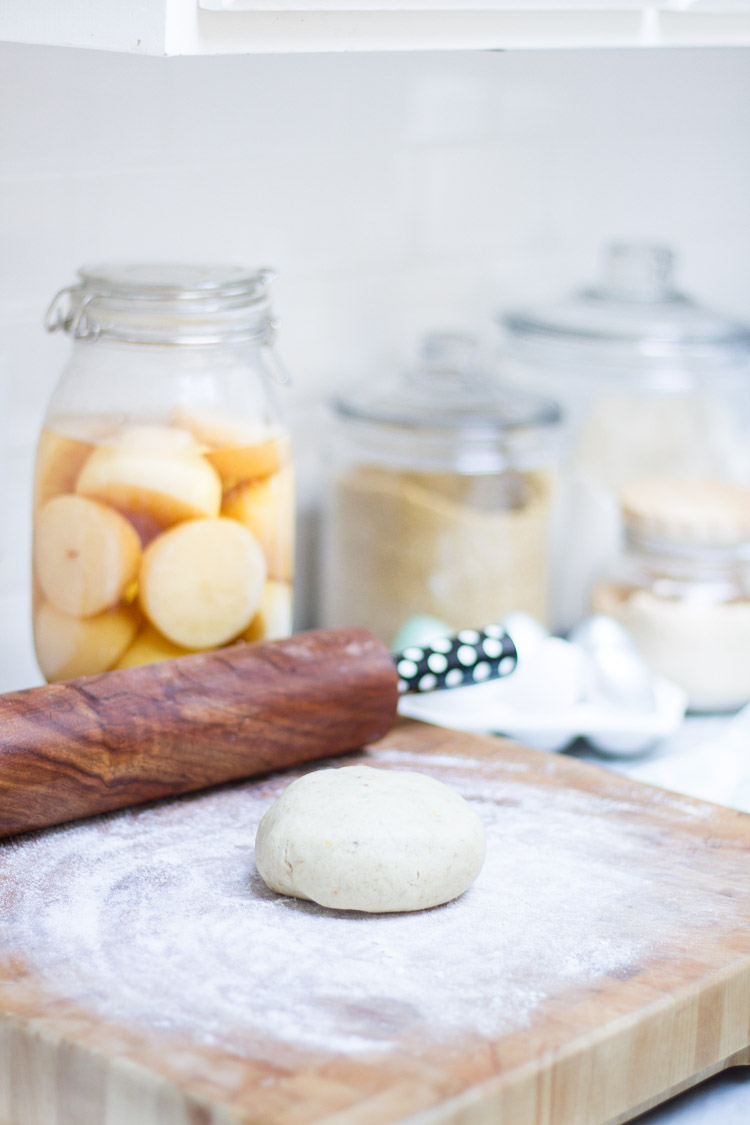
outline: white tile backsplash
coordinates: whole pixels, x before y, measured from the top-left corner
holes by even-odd
[[[303,506],[308,514],[321,496],[318,456],[327,439],[321,403],[344,380],[374,375],[413,360],[419,335],[433,327],[467,327],[493,339],[492,313],[499,304],[542,298],[592,277],[603,240],[633,236],[671,242],[679,252],[683,286],[717,307],[750,321],[750,50],[400,53],[164,59],[0,44],[0,345],[6,372],[0,463],[15,500],[6,510],[0,556],[0,593],[26,598],[29,520],[24,508],[33,446],[45,402],[66,354],[65,340],[45,336],[41,324],[48,301],[84,261],[125,258],[198,258],[275,266],[274,304],[281,323],[279,350],[296,379],[286,396],[304,468]],[[314,620],[313,567],[307,560],[301,624]]]
[[[501,258],[509,253],[538,246],[540,238],[547,239],[555,233],[550,229],[547,195],[545,188],[545,154],[541,146],[517,137],[505,142],[502,146],[486,142],[480,145],[443,146],[425,154],[419,164],[420,252],[433,257],[450,254],[469,259]],[[519,213],[524,215],[523,226],[518,223]]]
[[[74,184],[70,177],[55,173],[7,174],[0,173],[0,320],[6,319],[6,310],[10,307],[16,310],[25,306],[45,289],[51,296],[60,285],[59,278],[63,270],[68,271],[71,256],[75,251],[75,241],[72,227]]]

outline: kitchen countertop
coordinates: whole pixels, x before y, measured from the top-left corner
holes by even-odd
[[[741,1067],[715,1076],[689,1091],[640,1116],[637,1120],[639,1125],[744,1125],[750,1118],[750,1067]],[[696,762],[701,763],[702,746],[706,746],[706,762],[717,760],[710,744],[725,729],[728,719],[720,716],[689,717],[676,735],[658,746],[650,754],[638,759],[605,758],[591,752],[584,744],[578,744],[568,753],[633,777],[653,770],[656,763],[662,777],[674,768],[679,788],[679,760],[689,754],[692,765],[692,781],[694,785]],[[43,683],[36,665],[31,640],[29,599],[14,593],[0,594],[0,610],[3,622],[3,642],[0,646],[0,691],[10,691]],[[748,758],[750,764],[750,738],[748,738]]]
[[[746,1125],[750,1118],[750,1067],[737,1067],[717,1075],[635,1119],[639,1125]],[[680,780],[679,761],[689,754],[695,774],[695,763],[705,759],[706,770],[715,755],[712,745],[725,729],[729,720],[727,716],[688,716],[675,735],[641,758],[629,759],[605,758],[580,743],[569,752],[580,759],[596,763],[632,777],[653,771],[656,764],[666,773],[674,762],[675,788]],[[750,742],[748,742],[748,767],[750,771]]]

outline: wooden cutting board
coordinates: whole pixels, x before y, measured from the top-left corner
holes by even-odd
[[[390,769],[419,769],[449,783],[474,803],[488,829],[488,858],[478,881],[460,900],[428,912],[385,916],[338,913],[270,894],[252,865],[254,831],[263,812],[291,777],[285,774],[21,837],[0,845],[0,1125],[384,1125],[396,1122],[513,1125],[599,1125],[621,1121],[731,1063],[750,1062],[750,817],[621,779],[605,770],[505,742],[404,722],[367,752],[367,760]]]

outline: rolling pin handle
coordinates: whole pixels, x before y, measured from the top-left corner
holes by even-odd
[[[518,658],[515,644],[505,629],[499,625],[490,625],[480,629],[465,629],[452,636],[434,639],[429,645],[410,646],[394,656],[399,677],[398,690],[400,694],[425,692],[476,684],[507,676],[515,670]]]

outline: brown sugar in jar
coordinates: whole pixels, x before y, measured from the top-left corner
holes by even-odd
[[[438,333],[424,340],[422,366],[404,377],[372,383],[336,400],[337,439],[327,512],[323,577],[325,621],[331,625],[349,623],[363,625],[390,644],[408,617],[425,613],[457,628],[492,623],[513,610],[523,610],[544,621],[547,615],[548,550],[559,412],[555,404],[506,386],[481,364],[477,346],[471,338]]]

